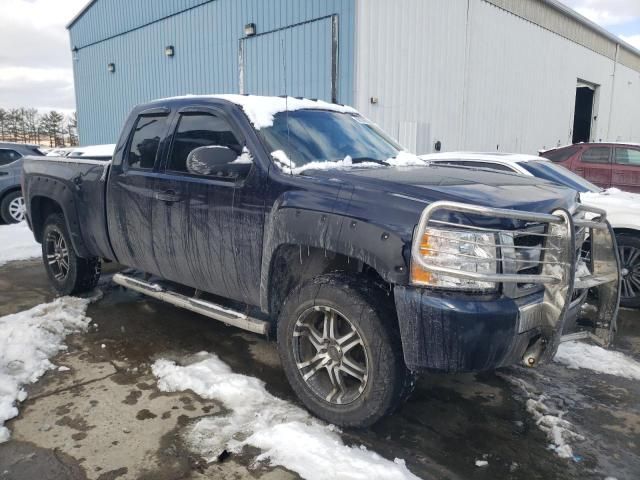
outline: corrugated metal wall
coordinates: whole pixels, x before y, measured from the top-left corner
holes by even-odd
[[[226,93],[239,93],[239,40],[244,36],[243,29],[246,23],[256,23],[258,33],[268,32],[333,15],[338,17],[337,98],[340,103],[353,103],[354,0],[209,0],[205,2],[194,0],[168,0],[142,3],[119,0],[99,0],[70,28],[71,44],[79,48],[74,61],[74,73],[81,144],[115,143],[123,121],[133,105],[156,98],[183,94]],[[296,81],[307,82],[310,75],[325,75],[315,65],[316,60],[312,56],[303,66],[309,69],[309,75],[291,76],[290,91],[299,91]],[[326,32],[312,28],[304,31],[309,44],[326,44]],[[280,87],[275,80],[264,93],[284,94],[284,81]],[[168,44],[176,47],[173,59],[164,55],[164,49]],[[107,72],[108,63],[115,63],[115,73]],[[324,96],[325,89],[318,88],[316,93],[309,96]],[[277,59],[271,59],[273,68],[277,67]],[[296,72],[302,67],[298,61]]]
[[[398,3],[385,0],[357,0],[356,60],[356,107],[418,153],[433,151],[433,142],[440,140],[445,151],[459,150],[510,151],[531,153],[571,141],[576,84],[579,79],[598,85],[593,138],[640,142],[640,91],[640,73],[618,63],[616,71],[616,87],[612,83],[615,61],[494,5],[499,1],[469,0],[403,0],[399,9]]]

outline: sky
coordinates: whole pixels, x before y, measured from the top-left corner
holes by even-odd
[[[0,44],[4,47],[0,51],[0,108],[33,107],[41,110],[56,109],[68,113],[74,109],[75,102],[73,88],[72,62],[66,25],[89,0],[0,0]],[[640,0],[560,0],[566,4],[640,49]]]

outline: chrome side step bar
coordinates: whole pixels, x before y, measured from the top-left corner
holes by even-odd
[[[563,334],[560,340],[561,343],[578,340],[587,339],[591,340],[603,347],[607,346],[603,340],[603,339],[591,332],[585,331],[581,331],[573,333],[564,335]]]
[[[171,304],[203,315],[236,327],[255,333],[266,335],[270,326],[269,322],[254,318],[241,313],[221,306],[214,303],[191,297],[186,296],[179,293],[168,290],[157,284],[148,282],[119,273],[113,275],[113,282],[117,284],[143,294]]]

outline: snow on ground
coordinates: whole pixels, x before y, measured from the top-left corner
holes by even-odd
[[[592,370],[596,372],[619,376],[640,381],[640,364],[631,358],[619,352],[608,350],[598,346],[576,341],[561,343],[554,360],[572,369],[578,369],[580,368]]]
[[[27,395],[22,385],[35,382],[48,370],[56,367],[48,359],[66,347],[62,344],[65,336],[73,332],[85,330],[91,320],[85,316],[87,307],[91,300],[72,297],[61,297],[50,303],[39,305],[29,310],[6,316],[0,318],[0,443],[7,441],[11,433],[3,424],[18,414],[17,402],[23,402]]]
[[[390,461],[363,447],[351,447],[344,444],[336,428],[313,418],[305,411],[268,393],[262,381],[256,378],[235,373],[214,354],[202,352],[190,358],[182,365],[163,359],[156,361],[152,368],[160,390],[173,392],[190,389],[202,397],[221,401],[231,412],[226,415],[204,417],[191,426],[185,436],[186,443],[196,452],[209,461],[214,461],[223,450],[238,452],[247,444],[262,450],[256,461],[284,467],[297,473],[307,480],[322,480],[333,478],[361,480],[378,479],[418,479],[407,468],[403,460]]]
[[[21,260],[38,257],[41,255],[41,246],[35,240],[31,231],[25,221],[17,224],[4,225],[0,225],[0,266],[10,261]]]
[[[554,405],[554,400],[548,398],[543,394],[537,394],[535,388],[523,379],[500,373],[498,373],[499,376],[518,389],[523,394],[526,399],[526,407],[527,411],[534,419],[538,428],[545,433],[549,442],[549,449],[553,451],[561,458],[574,458],[573,451],[571,444],[576,441],[583,441],[584,437],[575,431],[573,424],[563,418],[568,412]]]

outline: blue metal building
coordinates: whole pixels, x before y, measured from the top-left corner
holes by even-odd
[[[530,153],[572,141],[574,130],[588,132],[588,140],[640,142],[640,51],[555,0],[93,0],[68,24],[73,60],[80,139],[82,144],[114,143],[127,113],[135,105],[152,99],[184,94],[243,93],[303,96],[351,104],[414,152],[427,154],[440,144],[444,150],[509,151]],[[578,99],[590,97],[589,106]],[[575,115],[588,110],[591,115]]]
[[[81,144],[114,143],[120,127],[132,106],[152,99],[185,94],[225,93],[284,94],[348,103],[353,102],[354,0],[156,0],[142,1],[120,0],[93,0],[68,25],[73,58],[78,118]]]

